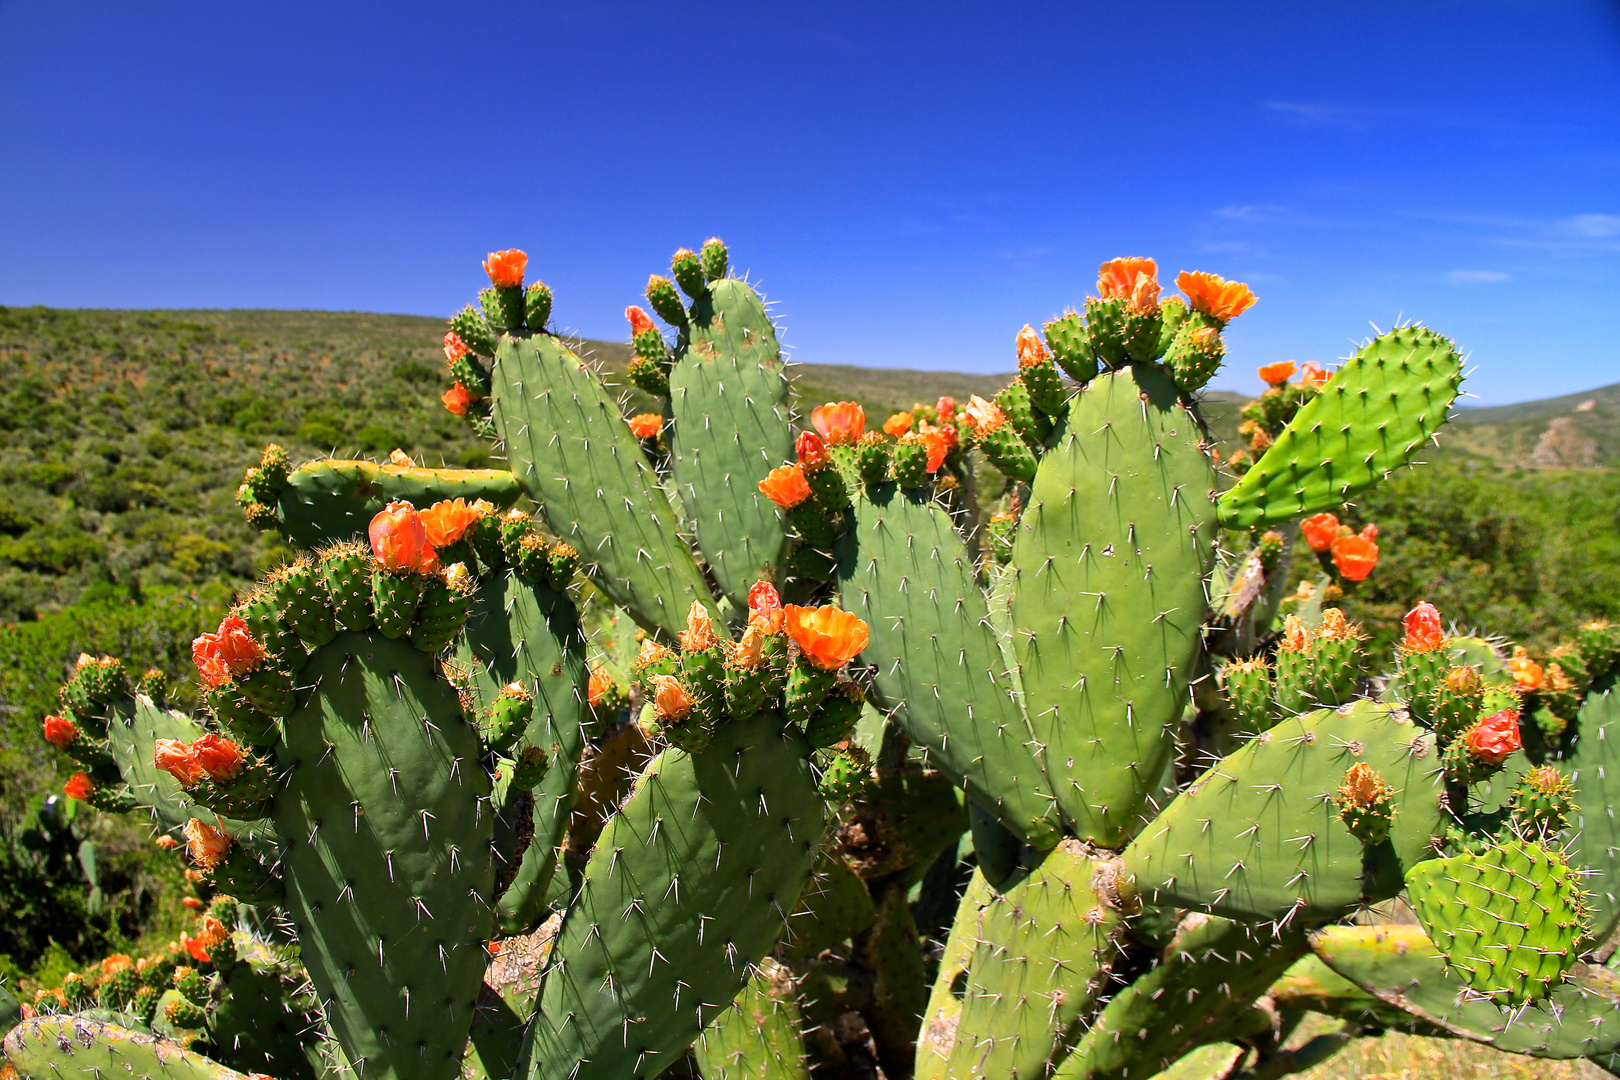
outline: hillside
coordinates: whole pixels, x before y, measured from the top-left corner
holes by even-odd
[[[1509,405],[1459,410],[1450,431],[1450,452],[1535,469],[1620,467],[1620,383],[1583,392]]]

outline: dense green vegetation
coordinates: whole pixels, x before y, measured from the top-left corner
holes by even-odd
[[[10,393],[0,423],[0,912],[0,968],[50,969],[144,935],[172,932],[180,866],[136,828],[90,810],[79,815],[67,840],[46,828],[39,813],[62,779],[64,762],[37,734],[56,685],[79,652],[112,653],[167,670],[181,704],[193,701],[188,642],[217,621],[233,593],[285,553],[274,539],[246,527],[233,499],[243,469],[270,440],[283,443],[295,458],[332,454],[384,456],[397,447],[426,463],[487,464],[492,452],[437,402],[445,385],[438,320],[417,317],[305,312],[89,312],[0,308],[0,372]],[[1348,603],[1355,615],[1387,633],[1415,598],[1428,598],[1459,624],[1520,640],[1550,642],[1585,617],[1620,618],[1620,474],[1607,471],[1524,471],[1516,466],[1554,411],[1494,410],[1457,427],[1433,465],[1404,474],[1368,496],[1347,518],[1380,524],[1381,566]],[[994,394],[1006,377],[860,369],[807,363],[794,371],[801,402],[855,398],[876,426],[890,412],[943,395]],[[1618,457],[1605,437],[1608,398],[1579,414],[1582,433],[1600,442],[1600,461]],[[1204,406],[1215,432],[1230,438],[1235,430],[1237,396],[1215,393]],[[93,905],[76,845],[93,841],[100,888]],[[621,371],[629,349],[619,343],[586,343],[603,365]],[[173,910],[152,907],[161,894]]]

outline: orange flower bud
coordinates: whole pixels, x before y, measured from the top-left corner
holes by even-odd
[[[1292,361],[1284,361],[1262,366],[1257,371],[1260,378],[1270,386],[1279,386],[1287,382],[1290,377],[1296,372],[1298,366]]]
[[[154,746],[154,765],[168,772],[183,786],[188,788],[199,782],[206,774],[188,745],[180,740],[170,739],[156,739]]]
[[[216,632],[199,636],[192,643],[193,660],[202,682],[209,686],[217,686],[234,676],[256,669],[266,656],[263,648],[252,637],[244,620],[236,616],[230,616],[223,620]]]
[[[676,677],[668,675],[655,675],[653,679],[654,691],[653,695],[656,714],[660,722],[677,723],[685,719],[690,713],[694,704],[694,698]]]
[[[1101,298],[1133,298],[1139,279],[1144,277],[1154,282],[1155,299],[1157,292],[1157,263],[1151,258],[1128,257],[1111,260],[1102,264],[1099,268],[1098,291]]]
[[[1330,549],[1333,562],[1340,574],[1349,581],[1360,581],[1366,578],[1377,565],[1379,550],[1376,544],[1362,537],[1357,536],[1341,537],[1333,542]]]
[[[664,422],[660,415],[652,413],[643,413],[628,418],[626,422],[632,434],[639,439],[650,439],[658,437],[662,433]]]
[[[829,460],[826,444],[815,431],[804,431],[799,434],[796,446],[798,464],[802,467],[821,465]]]
[[[190,756],[199,768],[216,781],[227,781],[236,777],[244,767],[245,757],[240,747],[232,741],[212,733],[207,733],[195,740],[190,746]]]
[[[869,634],[867,625],[856,616],[831,605],[813,608],[788,605],[783,608],[785,629],[790,637],[816,666],[829,671],[836,670],[860,652],[867,645]]]
[[[764,633],[779,633],[782,627],[782,607],[779,593],[770,582],[762,580],[754,584],[749,590],[748,603],[750,610],[750,626],[758,624]]]
[[[182,949],[194,960],[199,963],[206,963],[210,962],[209,952],[199,939],[193,938],[183,930],[180,934],[180,944]]]
[[[1443,646],[1445,637],[1439,612],[1431,603],[1421,602],[1403,617],[1405,633],[1402,650],[1409,653],[1425,653],[1437,650]]]
[[[419,514],[428,542],[435,549],[455,543],[461,539],[467,529],[483,516],[475,507],[467,504],[464,498],[440,501]]]
[[[43,721],[43,735],[48,742],[59,749],[64,749],[74,741],[78,734],[78,729],[74,723],[62,717],[54,715],[47,715]]]
[[[1463,735],[1471,757],[1492,764],[1501,764],[1522,746],[1522,741],[1518,721],[1519,713],[1509,709],[1504,709],[1479,721]]]
[[[183,897],[181,902],[185,906],[193,910],[199,910],[203,908],[203,902],[199,899],[195,897]]]
[[[587,700],[589,705],[596,706],[612,687],[612,679],[600,662],[592,665],[589,677],[587,691]]]
[[[940,423],[950,422],[954,417],[956,412],[956,404],[953,397],[947,395],[937,398],[935,410]]]
[[[83,771],[74,773],[64,785],[63,791],[66,796],[78,800],[84,800],[89,798],[94,790],[94,784]]]
[[[1229,282],[1217,275],[1199,272],[1181,272],[1177,278],[1177,285],[1187,297],[1189,304],[1195,311],[1224,323],[1243,313],[1255,303],[1256,299],[1245,283]]]
[[[1319,553],[1329,551],[1340,534],[1340,522],[1333,513],[1321,513],[1303,520],[1300,525],[1301,531],[1312,551]]]
[[[632,338],[639,336],[646,331],[655,329],[655,325],[649,315],[638,306],[632,305],[625,309],[625,316],[629,322]]]
[[[504,251],[490,253],[483,266],[491,281],[498,288],[522,287],[528,257],[525,252],[517,249],[509,249]]]
[[[718,644],[718,639],[714,631],[709,614],[700,601],[694,600],[690,606],[687,618],[686,629],[679,634],[679,644],[683,651],[692,652],[707,650]]]
[[[836,446],[858,442],[864,433],[865,418],[863,409],[856,401],[828,402],[812,410],[811,423],[829,445]]]
[[[1141,315],[1152,315],[1159,310],[1158,298],[1162,288],[1153,277],[1146,275],[1139,275],[1130,293],[1129,307],[1132,312]]]
[[[800,465],[794,464],[773,469],[758,485],[760,491],[784,509],[790,509],[810,498],[811,492]]]
[[[1519,690],[1526,693],[1533,692],[1540,689],[1544,681],[1544,669],[1531,658],[1527,649],[1522,646],[1516,646],[1507,666]]]
[[[395,501],[374,516],[369,525],[368,533],[373,553],[379,563],[387,570],[428,573],[438,568],[436,553],[428,540],[427,532],[420,515],[408,501]]]
[[[231,844],[230,838],[217,829],[193,817],[187,821],[183,827],[188,853],[195,864],[203,870],[211,870],[222,861]]]
[[[892,414],[883,424],[883,430],[888,434],[897,438],[909,432],[913,422],[913,414],[903,411]]]
[[[451,388],[441,395],[441,402],[448,411],[457,416],[465,416],[474,399],[472,393],[458,380]]]
[[[1050,359],[1050,354],[1037,332],[1027,323],[1016,335],[1015,343],[1018,366],[1020,370],[1040,364]],[[947,419],[942,415],[941,420]]]
[[[468,347],[454,331],[447,331],[443,338],[443,350],[447,363],[452,363],[464,356],[470,351]]]

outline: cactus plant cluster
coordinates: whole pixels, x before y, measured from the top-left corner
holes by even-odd
[[[1013,336],[1017,375],[996,397],[920,404],[870,430],[860,405],[828,401],[797,423],[774,324],[717,239],[649,278],[645,300],[674,338],[632,306],[630,381],[659,411],[629,414],[618,387],[548,328],[553,299],[517,250],[489,256],[490,288],[450,322],[446,407],[491,437],[508,470],[429,470],[408,461],[292,463],[273,446],[243,480],[246,516],[306,551],[252,590],[195,650],[207,717],[182,717],[112,659],[85,659],[44,732],[85,769],[74,790],[108,810],[136,809],[185,842],[212,889],[288,918],[311,989],[298,1045],[275,1060],[374,1077],[784,1077],[809,1075],[1149,1077],[1198,1052],[1280,1076],[1332,1052],[1344,1039],[1282,1050],[1305,1009],[1341,1016],[1349,1032],[1399,1023],[1545,1056],[1607,1059],[1620,1048],[1620,999],[1600,946],[1620,922],[1607,738],[1620,631],[1592,623],[1544,658],[1451,630],[1419,602],[1389,673],[1370,672],[1360,630],[1335,604],[1377,565],[1376,530],[1341,526],[1343,504],[1410,462],[1444,422],[1463,375],[1452,343],[1415,325],[1379,334],[1338,367],[1267,365],[1265,394],[1244,409],[1244,450],[1220,457],[1197,396],[1226,358],[1222,330],[1255,302],[1246,285],[1186,272],[1166,298],[1152,259],[1111,260],[1082,306]],[[237,1066],[219,1003],[230,972],[188,969],[166,1031],[145,1007],[110,1011],[78,984],[12,1028],[5,1051],[22,1076],[90,1075],[116,1057],[221,1077]],[[1420,926],[1359,925],[1352,918],[1404,895]],[[1298,539],[1322,568],[1289,594]]]

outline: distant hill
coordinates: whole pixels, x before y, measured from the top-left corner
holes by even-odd
[[[1459,409],[1442,442],[1450,453],[1533,469],[1608,468],[1620,466],[1620,383],[1584,392],[1502,406]]]

